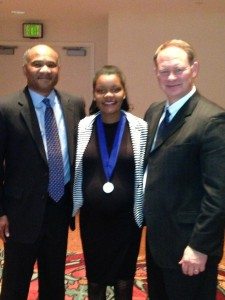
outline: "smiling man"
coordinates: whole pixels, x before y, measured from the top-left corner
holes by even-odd
[[[59,66],[59,56],[53,49],[46,45],[37,45],[25,52],[23,70],[27,80],[27,85],[24,90],[17,93],[0,99],[0,230],[0,237],[4,242],[4,262],[2,288],[0,300],[26,300],[28,296],[29,286],[35,262],[37,261],[39,278],[39,300],[64,300],[65,295],[64,280],[64,275],[67,241],[68,227],[71,222],[72,211],[71,186],[74,155],[75,131],[80,119],[84,117],[84,103],[80,98],[56,91],[55,86],[58,82]]]
[[[25,75],[27,79],[27,84],[30,89],[46,97],[50,94],[48,93],[53,90],[58,81],[59,71],[59,56],[54,50],[49,47],[45,45],[39,45],[29,49],[28,49],[24,55],[24,63],[23,70]]]
[[[171,45],[170,47],[162,48],[162,50],[158,49],[156,53],[154,58],[156,75],[158,79],[161,88],[164,92],[168,98],[168,102],[170,105],[177,101],[183,97],[191,91],[194,86],[194,80],[197,75],[198,69],[198,62],[194,58],[194,53],[189,55],[185,50],[176,46]]]
[[[217,277],[217,266],[222,256],[225,218],[225,114],[223,109],[205,98],[197,91],[194,82],[198,72],[198,64],[192,47],[183,40],[171,40],[161,45],[157,50],[154,56],[155,71],[160,86],[167,97],[166,101],[152,104],[146,113],[145,119],[149,124],[149,137],[146,155],[147,160],[144,210],[144,214],[147,227],[147,259],[149,287],[149,296],[151,300],[215,300]]]

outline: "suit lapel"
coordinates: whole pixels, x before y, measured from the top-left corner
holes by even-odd
[[[71,165],[72,165],[74,160],[75,146],[75,124],[78,124],[78,122],[75,118],[76,115],[74,111],[75,108],[69,97],[69,96],[63,94],[56,91],[58,98],[61,103],[62,108],[64,117],[67,135],[67,141],[69,153],[70,161]]]
[[[149,149],[149,153],[152,146],[157,129],[159,121],[163,112],[165,103],[163,102],[164,103],[160,103],[159,107],[157,107],[157,109],[152,115],[151,121],[148,124],[148,132],[150,132],[149,138],[147,144],[147,148],[145,149]]]
[[[21,115],[32,137],[36,144],[41,156],[47,164],[47,160],[45,152],[42,138],[39,126],[38,121],[34,107],[27,86],[22,93],[21,91],[20,97],[20,101],[19,99],[18,104],[20,107]]]
[[[167,140],[181,127],[182,127],[185,122],[187,117],[192,114],[198,102],[199,96],[198,92],[196,92],[183,106],[177,113],[170,123],[168,128],[168,132],[164,139],[154,148],[152,152],[153,152],[160,148],[163,143]],[[150,146],[152,146],[152,143],[155,135],[159,120],[160,119],[164,106],[160,107],[158,115],[157,113],[154,121],[152,118],[154,124],[152,125],[154,131],[149,131],[153,133],[153,135],[150,141],[151,142]]]

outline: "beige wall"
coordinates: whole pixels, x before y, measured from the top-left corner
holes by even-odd
[[[97,69],[107,62],[108,32],[108,19],[106,18],[98,19],[98,22],[89,20],[62,22],[55,20],[54,22],[46,21],[42,21],[44,24],[44,38],[35,40],[22,38],[22,27],[23,19],[6,24],[2,22],[0,17],[0,45],[15,45],[19,47],[15,50],[16,54],[17,55],[11,56],[0,55],[0,64],[1,68],[0,83],[0,95],[4,95],[10,92],[14,92],[23,87],[25,83],[25,79],[22,72],[22,58],[24,50],[35,44],[42,43],[48,44],[60,52],[59,48],[63,53],[62,46],[87,46],[88,50],[93,57],[93,61],[90,62],[90,74],[88,78],[84,78],[88,66],[84,66],[85,70],[82,73],[82,61],[79,65],[77,69],[69,67],[65,70],[63,63],[66,58],[61,56],[62,65],[61,78],[59,81],[58,87],[66,91],[79,94],[79,96],[83,86],[89,85],[89,91],[81,94],[84,96],[88,108],[92,98],[92,80],[94,72]],[[71,74],[66,74],[69,79],[65,85],[63,80],[65,71]],[[3,81],[4,77],[7,79],[7,85]],[[82,57],[77,57],[81,62]],[[81,74],[79,77],[77,73]]]
[[[134,106],[134,112],[141,117],[151,102],[164,98],[158,87],[153,70],[152,57],[157,47],[163,42],[172,38],[180,38],[189,41],[195,49],[200,62],[200,71],[197,82],[200,92],[212,100],[225,107],[225,60],[224,56],[225,52],[225,12],[204,14],[199,10],[187,12],[177,12],[167,11],[160,13],[152,13],[141,9],[135,13],[126,11],[111,14],[109,19],[108,56],[109,63],[117,64],[123,69],[126,74],[130,99]]]
[[[98,22],[89,20],[76,21],[76,20],[67,22],[66,18],[63,22],[55,20],[51,22],[47,20],[43,20],[39,19],[39,21],[44,23],[44,38],[40,40],[34,40],[26,39],[22,38],[22,25],[23,21],[22,16],[20,19],[16,19],[14,22],[10,21],[7,25],[0,17],[0,41],[9,41],[11,44],[15,41],[23,42],[27,42],[29,41],[31,45],[35,43],[43,43],[60,42],[62,41],[71,43],[72,42],[85,42],[83,43],[93,42],[95,46],[95,67],[98,68],[106,61],[107,57],[108,22],[107,18],[98,19]]]
[[[197,82],[200,92],[217,103],[225,107],[224,95],[225,57],[224,59],[225,47],[225,2],[224,4],[224,10],[219,12],[203,13],[200,9],[189,10],[188,12],[178,11],[163,10],[159,13],[147,11],[143,6],[136,10],[129,9],[111,12],[108,18],[103,18],[96,21],[87,20],[67,22],[54,21],[54,24],[44,20],[45,32],[45,37],[40,42],[53,44],[58,42],[67,43],[93,43],[94,47],[94,71],[106,63],[115,64],[121,67],[127,77],[128,89],[130,100],[134,107],[134,113],[142,117],[145,111],[151,102],[165,98],[160,91],[153,72],[152,57],[154,52],[158,45],[168,39],[175,38],[181,38],[190,42],[194,47],[198,55],[200,62],[200,73]],[[2,24],[0,18],[0,46],[2,41],[12,44],[28,42],[32,45],[35,41],[21,38],[22,19],[16,21],[6,25]],[[18,87],[14,83],[21,82],[21,78],[13,78],[12,90]],[[70,85],[64,89],[72,90]],[[88,103],[91,99],[86,99]],[[4,94],[1,90],[0,94]]]

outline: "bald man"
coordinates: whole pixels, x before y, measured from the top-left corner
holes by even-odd
[[[64,282],[64,277],[68,230],[71,220],[72,211],[71,188],[75,139],[75,133],[79,120],[84,117],[84,103],[80,98],[59,92],[55,88],[58,81],[59,69],[59,55],[55,50],[46,45],[37,45],[25,51],[23,71],[27,79],[27,86],[16,94],[0,98],[0,224],[0,237],[4,243],[5,256],[1,296],[0,300],[27,300],[29,287],[34,265],[37,260],[39,277],[39,300],[64,300],[65,291]],[[47,110],[46,97],[53,116],[56,131],[58,147],[60,155],[62,180],[55,184],[63,187],[56,198],[50,187],[50,156],[48,131],[45,121],[45,114]],[[55,175],[56,182],[58,179]]]

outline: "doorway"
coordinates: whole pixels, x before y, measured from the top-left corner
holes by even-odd
[[[47,43],[59,53],[60,57],[60,70],[59,81],[56,88],[72,94],[81,96],[85,99],[86,107],[88,109],[92,100],[92,81],[94,74],[94,47],[93,43],[65,43],[56,42],[54,43]],[[10,42],[11,45],[16,47],[13,55],[7,55],[1,54],[0,57],[1,72],[0,83],[0,96],[13,93],[25,87],[26,83],[26,79],[23,74],[22,68],[23,60],[23,55],[27,48],[28,49],[38,43],[26,43]],[[84,48],[86,53],[84,56],[68,55],[66,48],[69,47]],[[0,45],[3,46],[9,45],[9,43],[0,41]]]

